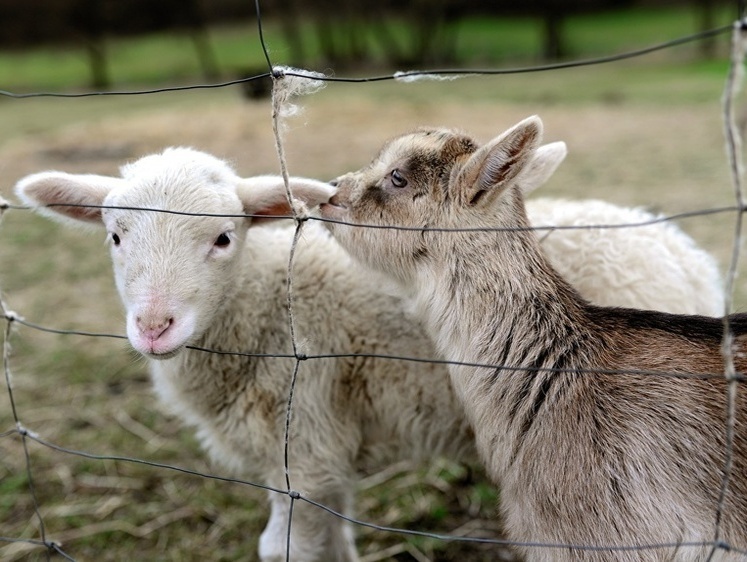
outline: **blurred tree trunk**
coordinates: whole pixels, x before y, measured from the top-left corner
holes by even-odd
[[[399,67],[409,67],[413,65],[431,65],[449,63],[456,61],[456,30],[461,11],[456,5],[450,5],[448,0],[420,0],[413,3],[411,9],[401,15],[405,30],[404,37],[400,40],[392,30],[391,20],[380,16],[373,18],[374,23],[368,27],[384,53],[388,64]]]
[[[83,36],[83,40],[88,59],[91,77],[91,87],[98,90],[111,88],[111,80],[108,70],[107,55],[105,45],[105,38],[107,23],[105,18],[103,4],[97,0],[78,0],[70,13],[70,26]]]
[[[210,42],[207,28],[203,27],[191,27],[189,31],[190,37],[195,49],[202,74],[208,80],[217,78],[220,74],[216,56]]]
[[[544,59],[552,61],[558,60],[566,56],[567,52],[564,41],[563,32],[564,15],[561,9],[551,3],[551,5],[546,6],[543,15],[543,39],[542,54]]]
[[[302,39],[300,22],[304,15],[299,8],[297,0],[288,0],[279,11],[280,15],[280,21],[283,33],[290,50],[291,66],[303,67],[306,63],[306,53]]]
[[[713,0],[695,0],[699,23],[699,31],[706,31],[714,28],[716,19],[715,14],[716,2]],[[716,56],[717,41],[716,37],[708,37],[699,42],[700,53],[703,58],[712,59]]]
[[[371,16],[369,23],[369,30],[374,40],[380,47],[386,63],[392,66],[397,67],[407,64],[405,55],[406,49],[391,28],[391,15],[389,18],[385,17],[380,12],[376,11]]]
[[[448,0],[422,0],[413,3],[414,10],[411,11],[410,24],[413,29],[413,44],[411,57],[415,64],[434,64],[452,62],[455,58],[455,42],[449,35],[450,30],[454,28],[451,20],[456,19],[454,12],[449,11]]]
[[[317,14],[316,19],[316,31],[317,39],[323,59],[325,64],[336,65],[342,65],[343,59],[340,53],[335,38],[335,31],[337,28],[334,18],[330,18],[328,14]]]
[[[88,55],[89,65],[91,76],[91,88],[98,90],[103,90],[111,88],[111,80],[108,69],[105,45],[104,41],[102,37],[88,37],[85,41],[85,48]]]
[[[207,18],[200,5],[199,0],[182,0],[180,8],[183,16],[175,18],[177,21],[181,20],[185,22],[191,40],[194,46],[203,77],[207,79],[213,79],[219,77],[219,70],[216,56],[209,38],[208,29]]]
[[[335,0],[320,0],[315,7],[315,23],[317,39],[321,51],[324,64],[334,65],[340,68],[344,68],[365,63],[368,55],[365,40],[365,34],[360,25],[360,21],[364,19],[364,7],[352,0],[341,3]]]

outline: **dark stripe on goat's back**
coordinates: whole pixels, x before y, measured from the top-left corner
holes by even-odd
[[[544,373],[546,374],[539,375],[539,382],[533,386],[536,388],[531,408],[525,415],[522,421],[517,437],[517,453],[526,437],[529,433],[535,420],[539,412],[546,400],[557,379],[557,375]]]
[[[502,348],[499,355],[497,355],[495,364],[496,368],[489,381],[491,385],[500,384],[498,379],[503,371],[502,366],[503,368],[508,360],[509,354],[514,346],[514,326],[511,325],[510,330],[502,343]],[[490,347],[497,336],[497,331],[500,324],[497,322],[489,338],[486,338],[487,343],[485,348],[480,350],[484,355],[490,351]]]
[[[529,371],[530,372],[520,371],[519,372],[509,373],[508,377],[524,377],[515,395],[511,396],[512,401],[509,410],[509,418],[511,421],[515,420],[519,412],[528,399],[537,372]]]
[[[535,422],[544,409],[555,407],[563,395],[574,383],[576,373],[572,366],[575,361],[579,343],[575,340],[569,343],[563,342],[570,347],[564,350],[560,351],[560,355],[551,363],[549,359],[552,351],[558,351],[547,348],[538,356],[532,371],[526,371],[525,375],[531,382],[534,390],[531,406],[520,421],[519,430],[517,434],[515,446],[511,456],[512,464],[521,449]],[[550,367],[552,371],[543,371]]]
[[[558,399],[564,388],[568,386],[570,373],[566,370],[573,358],[569,350],[552,364],[553,372],[542,371],[538,369],[545,367],[546,358],[541,362],[537,359],[535,375],[535,391],[531,408],[527,413],[522,423],[520,434],[521,439],[527,435],[542,408],[546,403],[551,391],[554,391],[553,402]]]
[[[522,448],[537,416],[555,385],[557,375],[553,373],[540,373],[536,371],[522,371],[521,373],[525,378],[519,392],[515,397],[509,413],[511,417],[509,421],[518,428],[514,445],[509,461],[512,465]],[[532,404],[522,417],[518,417],[518,413],[528,401],[534,389]]]
[[[521,432],[525,434],[528,431],[550,392],[551,387],[557,378],[557,373],[552,375],[546,375],[539,385],[539,387],[535,395],[531,410],[525,419],[526,429]]]
[[[719,342],[723,336],[723,319],[696,315],[680,315],[654,311],[619,308],[605,308],[592,306],[588,308],[589,318],[604,329],[656,330],[677,335],[691,341],[707,343]],[[729,317],[731,332],[737,336],[747,335],[747,314],[736,314]]]

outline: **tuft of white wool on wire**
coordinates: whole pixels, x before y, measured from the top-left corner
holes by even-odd
[[[406,83],[411,83],[421,81],[453,81],[466,77],[462,74],[445,74],[414,70],[407,71],[398,71],[393,74],[395,81]]]
[[[307,70],[284,66],[276,66],[272,68],[273,86],[273,102],[279,117],[286,118],[300,114],[301,109],[299,105],[292,103],[293,99],[300,96],[315,94],[327,85],[324,81],[325,75],[321,73]]]

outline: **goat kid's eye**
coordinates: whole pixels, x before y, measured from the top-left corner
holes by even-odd
[[[113,243],[115,246],[119,246],[121,242],[121,240],[118,234],[114,233],[111,234],[111,239]]]
[[[398,169],[393,169],[390,175],[391,182],[394,187],[400,188],[404,188],[408,183],[406,178],[400,173]]]
[[[216,239],[213,246],[224,248],[230,245],[231,241],[230,237],[228,233],[221,233]]]

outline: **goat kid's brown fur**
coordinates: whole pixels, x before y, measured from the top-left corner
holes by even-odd
[[[451,130],[427,129],[392,139],[368,167],[338,178],[338,194],[321,208],[324,218],[374,226],[399,225],[409,230],[352,227],[332,221],[328,226],[344,247],[366,264],[389,274],[398,282],[443,355],[450,361],[498,367],[451,366],[451,380],[475,429],[479,451],[492,478],[501,485],[502,508],[509,537],[517,542],[568,545],[554,548],[529,546],[520,549],[529,560],[707,560],[716,532],[717,510],[726,462],[727,388],[721,349],[724,327],[721,319],[592,306],[550,267],[528,225],[521,194],[522,172],[538,159],[542,125],[536,116],[522,122],[482,147],[464,134]],[[719,538],[735,550],[747,551],[747,405],[742,388],[738,388],[732,468],[720,519]],[[730,317],[731,348],[738,373],[747,371],[743,349],[747,335],[747,315]],[[745,556],[719,548],[712,560],[745,560]],[[433,228],[467,229],[459,232],[440,232]]]

